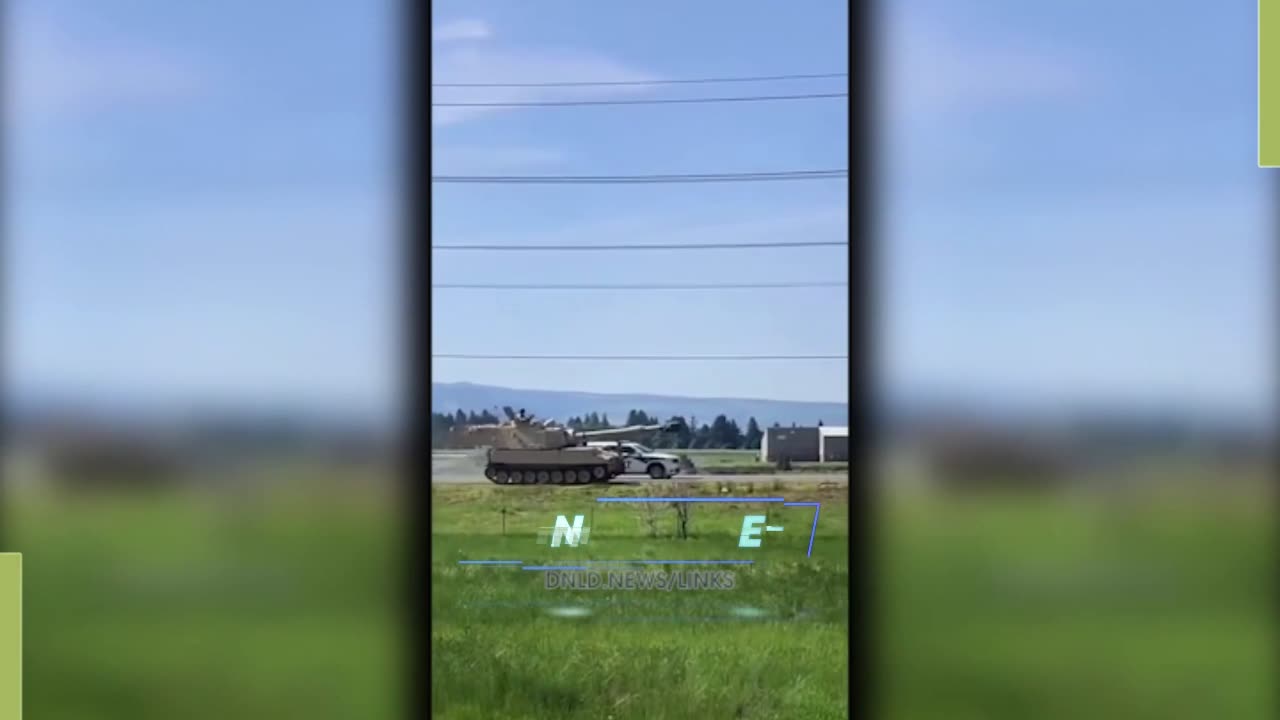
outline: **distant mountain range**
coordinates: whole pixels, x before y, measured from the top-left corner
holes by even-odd
[[[82,426],[107,426],[119,430],[142,431],[168,431],[240,428],[247,430],[288,427],[302,433],[386,432],[395,423],[390,413],[376,408],[356,407],[334,403],[254,402],[232,399],[207,400],[134,396],[124,393],[25,390],[8,393],[0,404],[3,420],[9,427],[22,431],[70,422]]]
[[[396,425],[393,412],[334,403],[196,401],[78,392],[10,392],[2,398],[3,419],[11,429],[22,429],[70,419],[81,423],[104,424],[118,429],[238,427],[249,430],[267,427],[290,427],[299,432],[382,433]],[[520,389],[460,382],[432,384],[432,412],[487,411],[500,415],[502,405],[525,409],[538,417],[561,420],[593,413],[607,414],[611,423],[624,423],[630,410],[640,410],[664,420],[677,415],[706,424],[721,413],[743,425],[753,416],[762,425],[848,425],[850,416],[848,405],[842,402],[814,402],[765,399],[685,397],[670,395]],[[1017,429],[1087,425],[1095,428],[1144,427],[1274,434],[1275,418],[1268,413],[1176,406],[1138,408],[1133,403],[1078,405],[1023,403],[937,392],[900,392],[886,392],[876,414],[884,429],[908,428],[945,421],[965,420]]]
[[[631,410],[640,410],[664,420],[677,415],[709,424],[717,415],[723,414],[743,425],[753,416],[761,426],[769,426],[776,422],[785,425],[815,425],[820,421],[826,425],[847,425],[849,416],[848,404],[843,403],[731,398],[708,398],[642,394],[609,394],[566,391],[520,389],[465,383],[432,383],[432,412],[480,411],[487,409],[501,416],[501,407],[505,405],[518,409],[523,408],[538,417],[561,420],[594,412],[608,415],[610,422],[616,425],[624,422]]]

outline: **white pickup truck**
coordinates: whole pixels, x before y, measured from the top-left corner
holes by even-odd
[[[674,477],[680,470],[679,456],[655,451],[641,444],[633,442],[617,442],[596,441],[587,443],[591,446],[616,450],[622,454],[625,462],[624,474],[645,474],[656,480]]]

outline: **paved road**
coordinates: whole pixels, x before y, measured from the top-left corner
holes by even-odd
[[[483,462],[466,453],[446,452],[434,452],[432,456],[432,484],[471,484],[492,485],[483,475]],[[770,482],[776,480],[787,482],[829,482],[848,483],[848,475],[844,473],[821,473],[790,472],[775,474],[723,475],[681,475],[677,479],[681,481],[698,482]],[[655,482],[644,476],[636,475],[615,479],[614,484],[643,484]]]

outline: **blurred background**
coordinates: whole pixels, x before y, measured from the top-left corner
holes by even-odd
[[[877,517],[877,686],[885,718],[1264,718],[1276,712],[1273,609],[1274,531],[1274,175],[1257,167],[1255,5],[1239,4],[888,0],[880,4],[880,107],[877,379],[883,435]]]
[[[25,708],[27,718],[388,718],[402,716],[401,526],[393,462],[397,419],[398,333],[398,4],[389,1],[184,3],[14,0],[5,3],[5,240],[3,255],[5,463],[0,547],[24,553],[26,572]]]
[[[1274,182],[1255,162],[1255,7],[1250,4],[881,0],[877,27],[880,82],[876,257],[878,421],[875,670],[879,718],[1263,718],[1274,714],[1273,506]],[[403,552],[394,462],[398,411],[396,143],[398,6],[390,1],[182,3],[7,0],[5,11],[4,484],[0,498],[0,548],[26,554],[26,707],[29,718],[397,717],[401,712],[403,654],[397,587]],[[754,12],[788,12],[780,2]]]

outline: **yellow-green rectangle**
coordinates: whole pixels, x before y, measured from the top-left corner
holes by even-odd
[[[1280,167],[1280,0],[1258,0],[1258,163],[1260,167]]]
[[[22,704],[21,689],[22,680],[21,673],[22,642],[21,633],[22,600],[21,595],[21,555],[14,553],[0,553],[0,720],[20,720]]]

